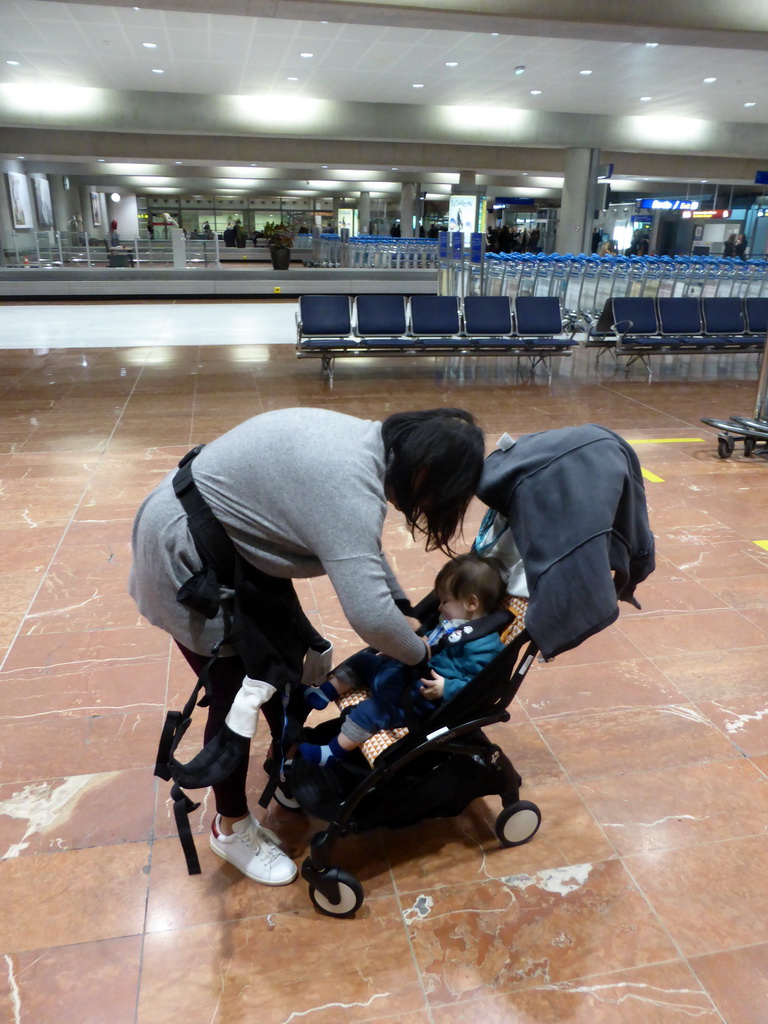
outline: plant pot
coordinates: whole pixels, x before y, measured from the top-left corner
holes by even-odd
[[[277,270],[288,270],[290,263],[290,257],[291,251],[289,247],[283,246],[270,247],[270,256],[273,268]]]

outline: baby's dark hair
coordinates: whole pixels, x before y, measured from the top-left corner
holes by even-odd
[[[483,558],[472,552],[455,557],[443,566],[438,573],[435,580],[435,590],[439,593],[444,593],[458,600],[465,600],[472,595],[476,596],[483,613],[489,613],[501,607],[506,597],[506,576],[504,568],[498,561]]]

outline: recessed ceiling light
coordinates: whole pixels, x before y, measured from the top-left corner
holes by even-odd
[[[500,35],[499,34],[498,32],[492,32],[491,35],[492,37],[496,37]]]
[[[105,162],[105,158],[98,158],[98,162]]]
[[[515,75],[520,75],[524,73],[526,69],[525,65],[520,65],[515,67],[514,71]]]
[[[708,77],[703,79],[703,83],[706,84],[711,84],[717,81],[716,77]]]
[[[658,47],[659,44],[656,42],[648,42],[644,45],[649,48],[654,48]]]
[[[141,45],[146,48],[151,49],[157,48],[157,44],[152,42],[145,42]]]
[[[652,100],[652,96],[641,96],[640,99],[641,102],[649,102]]]
[[[8,60],[5,62],[9,65],[14,66],[20,66],[20,62],[15,60]]]
[[[543,91],[539,90],[531,90],[531,95],[541,95]]]
[[[161,69],[155,69],[157,68],[153,69],[152,68],[152,72],[156,74],[163,74],[165,70]]]
[[[751,102],[746,102],[744,103],[744,107],[753,107],[757,104],[753,101],[749,101]]]
[[[445,66],[450,67],[454,67],[458,66],[458,62],[452,61],[448,62],[445,62]]]
[[[399,170],[399,167],[392,167],[391,170],[395,171]]]
[[[301,52],[299,56],[306,59],[311,58],[315,55],[314,54],[310,52]]]
[[[328,169],[329,165],[322,165],[322,169]]]
[[[174,162],[177,165],[181,165],[182,163],[182,161],[178,160]]]
[[[582,75],[587,76],[592,74],[592,70],[586,69],[585,69],[578,72]]]
[[[418,89],[423,88],[425,84],[421,83],[413,83],[413,88]]]
[[[287,79],[287,81],[293,81],[295,82],[299,80],[298,77],[294,76],[288,76]]]

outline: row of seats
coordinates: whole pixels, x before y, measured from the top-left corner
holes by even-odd
[[[675,298],[619,297],[608,300],[596,323],[589,329],[586,341],[587,346],[613,350],[616,355],[646,356],[654,352],[762,351],[768,329],[768,298],[709,298],[679,297]]]
[[[353,297],[342,295],[306,295],[300,297],[297,318],[297,353],[299,357],[320,357],[327,372],[332,375],[333,359],[338,356],[353,356],[361,353],[382,355],[503,354],[530,358],[532,372],[539,362],[545,363],[551,378],[550,356],[570,354],[576,343],[572,335],[565,336],[560,301],[555,297],[521,297],[513,300],[500,296],[472,296],[461,301],[455,296],[416,295],[412,296],[367,294]]]

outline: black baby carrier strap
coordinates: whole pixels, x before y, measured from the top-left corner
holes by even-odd
[[[216,642],[187,703],[181,711],[168,711],[160,740],[154,774],[173,783],[171,794],[177,827],[189,874],[201,873],[188,816],[201,805],[184,794],[184,789],[206,788],[224,781],[248,755],[250,740],[225,727],[191,760],[184,764],[176,758],[176,749],[188,730],[195,705],[205,708],[210,702],[210,672],[225,643],[235,649],[249,678],[263,680],[283,692],[300,678],[304,656],[310,647],[323,651],[328,643],[310,624],[299,603],[291,580],[272,577],[244,561],[198,490],[192,474],[192,463],[204,446],[195,447],[181,461],[172,485],[187,515],[190,532],[203,567],[187,579],[177,593],[177,601],[212,620],[221,611],[225,622],[221,638]]]

